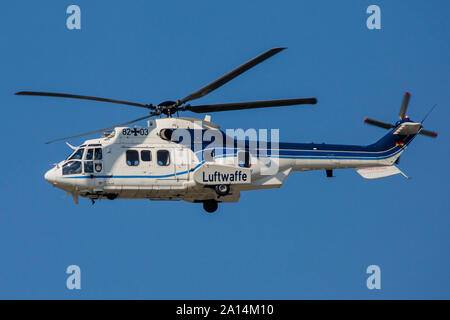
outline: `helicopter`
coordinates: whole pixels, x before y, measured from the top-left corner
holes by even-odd
[[[315,170],[324,170],[328,178],[332,178],[334,169],[352,168],[365,179],[377,179],[399,174],[407,177],[397,166],[400,156],[418,134],[435,138],[437,133],[423,129],[423,122],[413,122],[406,114],[411,94],[405,92],[397,120],[394,124],[366,118],[365,123],[387,129],[388,133],[372,144],[366,145],[351,145],[279,142],[277,136],[273,139],[251,139],[245,133],[231,136],[212,121],[209,113],[260,108],[294,106],[317,103],[317,98],[304,98],[198,105],[187,103],[203,97],[250,69],[285,49],[284,47],[275,47],[261,54],[180,100],[163,102],[156,105],[89,96],[62,93],[27,91],[15,92],[21,96],[42,96],[88,100],[127,105],[144,109],[150,113],[142,117],[98,130],[52,140],[47,143],[71,139],[102,132],[100,137],[87,140],[77,147],[65,142],[72,150],[67,158],[57,163],[45,173],[45,180],[54,186],[67,192],[77,205],[80,197],[89,198],[94,204],[97,199],[120,199],[181,200],[193,203],[201,203],[206,213],[216,212],[219,203],[238,202],[242,191],[280,188],[291,173]],[[179,113],[186,111],[206,115],[203,119],[180,117]],[[129,125],[147,119],[147,126],[129,126]]]

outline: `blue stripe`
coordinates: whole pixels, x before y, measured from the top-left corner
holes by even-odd
[[[192,169],[173,174],[161,175],[95,175],[91,178],[90,176],[81,176],[65,177],[63,178],[70,179],[77,179],[108,178],[164,178],[183,175],[194,171],[199,167],[205,163],[205,161],[202,161],[193,168]]]
[[[260,153],[258,158],[273,158],[296,159],[350,159],[354,160],[375,159],[384,159],[389,158],[393,156],[406,148],[406,144],[402,147],[394,147],[389,150],[376,152],[356,152],[340,151],[341,152],[345,152],[345,155],[338,155],[335,153],[339,151],[335,151],[323,154],[325,152],[321,151],[322,155],[319,155],[320,151],[313,150],[312,152],[308,150],[287,150],[277,149],[278,153],[277,155],[270,154],[265,154],[262,157]],[[233,149],[229,148],[226,150],[233,150],[233,151],[220,154],[216,154],[215,158],[236,157],[239,149],[235,148]],[[196,156],[200,159],[202,155],[204,150],[196,152]]]

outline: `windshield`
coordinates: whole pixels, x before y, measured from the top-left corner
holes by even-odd
[[[81,161],[70,161],[63,165],[62,169],[62,173],[63,175],[80,174],[82,170],[81,163]]]
[[[84,150],[84,148],[81,148],[77,150],[67,159],[70,160],[75,159],[79,160],[82,159]]]
[[[75,152],[73,149],[66,158],[67,161]]]

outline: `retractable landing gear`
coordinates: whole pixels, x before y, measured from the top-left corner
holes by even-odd
[[[218,208],[218,202],[215,200],[206,200],[204,201],[203,202],[203,207],[206,212],[211,213],[215,212]]]
[[[220,196],[224,196],[228,194],[230,191],[230,187],[229,185],[221,184],[220,185],[216,185],[215,188],[216,193]]]
[[[117,198],[118,194],[106,194],[106,198],[110,200],[113,200]]]

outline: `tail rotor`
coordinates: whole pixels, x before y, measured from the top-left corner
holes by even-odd
[[[373,119],[369,118],[365,118],[364,121],[365,123],[386,129],[391,129],[401,125],[408,122],[412,125],[412,122],[406,114],[411,94],[407,92],[404,95],[402,103],[399,114],[399,120],[397,123],[393,124]],[[422,125],[423,121],[416,126],[420,127],[417,133],[429,137],[436,138],[438,134],[435,132],[423,129]],[[401,130],[396,134],[401,134]],[[409,130],[402,130],[407,132],[411,130]],[[407,126],[410,127],[412,126]]]

